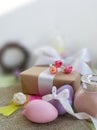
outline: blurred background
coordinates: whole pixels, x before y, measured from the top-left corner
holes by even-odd
[[[31,56],[29,61],[28,66],[32,66],[35,60],[34,54],[33,53],[34,49],[43,45],[43,46],[52,44],[52,39],[55,39],[57,35],[58,36],[62,38],[61,39],[64,44],[64,49],[73,53],[83,48],[88,48],[88,49],[90,53],[93,64],[97,65],[97,55],[96,51],[97,37],[97,1],[95,0],[31,0],[27,1],[24,0],[25,4],[23,2],[21,3],[17,0],[17,2],[13,0],[16,6],[17,7],[13,6],[13,8],[7,10],[7,6],[11,5],[12,4],[10,0],[7,0],[8,3],[5,2],[5,6],[1,4],[0,5],[6,10],[1,10],[1,7],[0,10],[0,46],[1,50],[2,48],[6,43],[11,41],[15,41],[19,42],[19,44],[23,46],[29,51],[30,55]],[[16,58],[11,61],[13,62],[17,59]],[[1,0],[0,1],[2,4]]]

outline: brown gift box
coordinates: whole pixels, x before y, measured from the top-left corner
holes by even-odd
[[[22,92],[26,94],[39,94],[38,83],[38,78],[39,74],[48,68],[47,66],[34,66],[24,71],[20,74],[20,79],[22,87]],[[79,87],[80,85],[80,74],[74,71],[73,71],[69,74],[65,74],[62,72],[58,72],[55,76],[53,81],[53,85],[57,87],[58,88],[62,86],[63,85],[68,84],[72,85],[72,86],[75,92]]]

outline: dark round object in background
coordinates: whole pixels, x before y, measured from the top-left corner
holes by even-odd
[[[2,68],[4,72],[12,72],[16,70],[14,69],[18,69],[21,70],[25,69],[26,66],[28,62],[29,58],[29,53],[24,46],[20,45],[20,43],[16,42],[9,42],[5,44],[0,50],[0,62],[1,68]]]

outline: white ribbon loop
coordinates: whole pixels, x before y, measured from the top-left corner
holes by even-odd
[[[69,97],[69,90],[68,89],[64,89],[64,90],[57,94],[57,89],[54,85],[52,89],[52,94],[50,94],[43,96],[42,97],[43,100],[48,101],[53,100],[51,99],[60,100],[61,99],[62,100],[70,98]]]
[[[52,95],[54,99],[56,99],[57,93],[57,89],[54,85],[53,87],[52,89],[52,93],[51,97]]]
[[[70,94],[68,89],[65,89],[59,93],[58,96],[59,100],[60,98],[65,99],[63,98],[68,99],[70,95]]]
[[[55,85],[53,89],[52,87],[52,94],[49,94],[42,97],[43,100],[49,101],[53,99],[55,99],[59,101],[61,103],[65,110],[67,112],[71,115],[77,118],[78,119],[82,120],[83,119],[91,119],[91,120],[93,123],[95,127],[95,130],[97,130],[97,118],[93,117],[90,115],[84,112],[75,113],[72,108],[68,100],[69,94],[69,90],[67,89],[65,89],[58,94],[56,94],[57,90],[55,87]]]
[[[90,56],[88,52],[87,48],[84,48],[72,56],[69,56],[64,59],[60,56],[54,48],[47,46],[43,47],[42,47],[36,50],[36,52],[38,52],[37,54],[35,53],[38,57],[37,58],[35,65],[47,65],[52,64],[57,60],[61,59],[63,61],[63,65],[66,65],[71,64],[73,66],[74,70],[79,72],[79,73],[83,75],[87,74],[91,74],[92,72],[91,68],[86,64],[86,62],[90,62],[91,61]]]

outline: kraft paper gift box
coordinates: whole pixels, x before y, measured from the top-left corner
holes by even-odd
[[[44,95],[50,93],[51,93],[52,87],[52,86],[56,86],[58,88],[62,86],[63,85],[68,84],[72,85],[72,86],[75,92],[80,86],[80,82],[81,82],[80,78],[80,74],[78,72],[74,71],[73,71],[69,74],[65,74],[61,71],[56,74],[53,79],[53,83],[52,83],[53,85],[49,88],[50,89],[46,88],[50,82],[49,79],[45,79],[45,76],[40,79],[41,81],[46,82],[45,89],[43,92],[42,93],[42,89],[44,89],[44,88],[39,88],[39,77],[41,74],[43,72],[49,68],[46,66],[34,66],[30,68],[22,72],[21,71],[20,78],[22,88],[22,92],[26,94],[37,94]],[[53,74],[50,74],[48,71],[49,75],[51,75]]]

